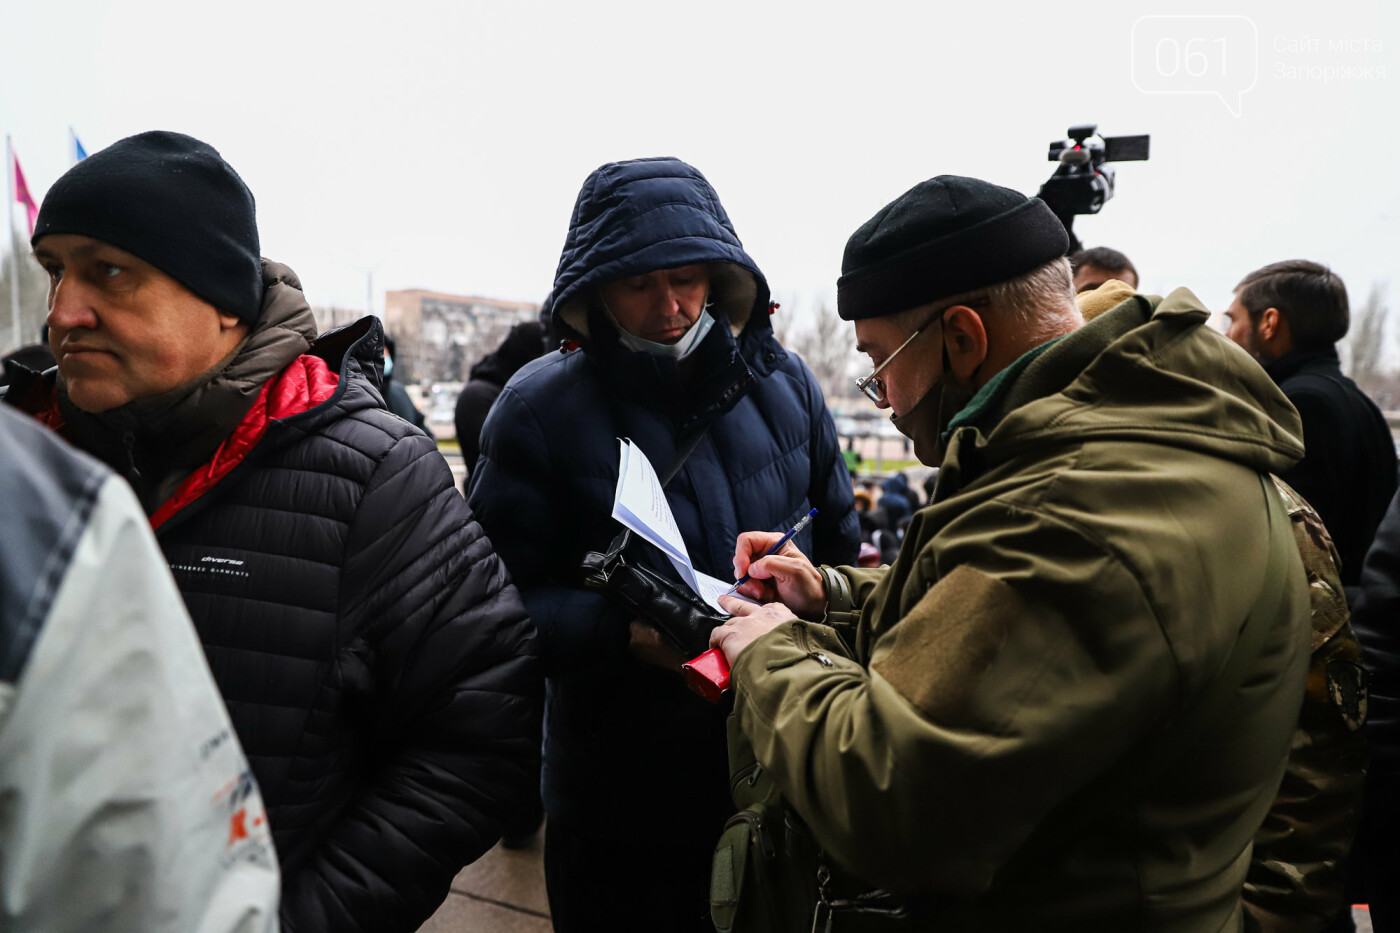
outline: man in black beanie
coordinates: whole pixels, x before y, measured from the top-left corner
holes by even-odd
[[[800,820],[768,811],[760,847],[782,860],[817,851],[816,864],[766,867],[771,877],[816,878],[820,891],[776,902],[825,928],[823,915],[884,911],[885,929],[1239,931],[1240,896],[1252,840],[1279,785],[1308,664],[1309,592],[1286,510],[1269,476],[1302,455],[1297,414],[1260,369],[1207,323],[1210,314],[1183,288],[1162,299],[1133,296],[1084,326],[1076,309],[1063,229],[1044,203],[975,179],[943,175],[915,186],[855,232],[845,252],[837,303],[875,367],[858,385],[914,442],[920,460],[942,467],[931,503],[914,516],[895,564],[875,569],[815,567],[793,546],[763,558],[779,536],[751,531],[738,539],[734,572],[753,577],[740,591],[764,605],[728,601],[734,618],[711,637],[730,662],[740,740],[730,757],[762,766],[735,794],[773,811],[767,780]],[[733,823],[716,854],[714,891],[739,891],[738,917],[750,890],[725,872],[743,864],[752,820]],[[717,896],[719,915],[736,906]]]
[[[497,557],[453,485],[450,472],[428,437],[385,410],[381,393],[382,328],[373,317],[317,338],[314,319],[292,269],[260,258],[253,197],[235,171],[207,144],[177,133],[151,132],[124,139],[73,166],[44,197],[31,243],[50,280],[48,325],[57,368],[43,375],[11,365],[5,402],[27,413],[126,477],[149,516],[263,795],[283,877],[281,916],[284,930],[413,931],[437,908],[457,871],[488,848],[524,800],[538,773],[539,680],[530,625]]]

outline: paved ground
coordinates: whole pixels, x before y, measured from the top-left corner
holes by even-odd
[[[455,880],[448,898],[434,916],[420,928],[420,933],[551,933],[543,876],[541,834],[530,849],[508,850],[498,845],[475,863],[463,870]]]
[[[463,488],[463,482],[467,475],[467,468],[463,460],[460,449],[455,447],[440,447],[439,449],[452,472],[455,486],[460,492]]]

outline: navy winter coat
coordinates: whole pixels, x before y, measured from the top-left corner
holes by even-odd
[[[795,542],[820,563],[854,563],[860,543],[852,490],[824,398],[807,366],[775,340],[768,317],[768,285],[740,243],[714,191],[698,171],[672,158],[608,164],[592,174],[580,193],[547,308],[558,332],[576,339],[582,349],[549,354],[521,368],[501,393],[483,429],[480,458],[472,475],[469,503],[509,569],[539,632],[548,681],[544,790],[547,811],[598,833],[712,845],[729,812],[723,709],[688,692],[678,674],[634,661],[627,651],[629,616],[602,595],[582,589],[578,567],[586,551],[604,549],[621,528],[610,516],[618,472],[620,436],[638,443],[659,473],[668,468],[686,434],[708,424],[709,430],[665,491],[693,562],[700,571],[730,580],[736,536],[746,530],[785,531],[814,505],[819,516]],[[698,263],[711,263],[711,309],[717,324],[683,363],[625,349],[615,328],[592,303],[597,285],[632,275]],[[653,553],[655,567],[671,572],[664,558]]]

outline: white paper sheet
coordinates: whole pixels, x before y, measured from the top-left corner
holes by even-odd
[[[656,473],[645,454],[628,440],[619,438],[621,446],[618,483],[616,488],[612,517],[666,554],[682,578],[706,603],[720,612],[726,612],[717,600],[732,587],[732,582],[725,582],[695,570]]]
[[[733,586],[733,581],[724,581],[705,574],[699,571],[695,571],[699,586],[698,593],[708,604],[728,614],[718,603],[718,596],[727,595],[746,603],[757,605],[757,601],[737,593],[730,592]]]
[[[618,481],[616,489],[612,517],[667,554],[687,569],[691,566],[685,544],[665,496],[656,472],[643,452],[628,440],[620,439],[621,450]]]

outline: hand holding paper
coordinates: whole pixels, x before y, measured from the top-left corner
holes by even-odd
[[[612,517],[663,552],[689,587],[712,608],[727,615],[727,611],[719,604],[718,598],[729,593],[731,584],[695,570],[656,473],[645,454],[629,440],[620,439],[621,448],[618,481],[616,489]]]

